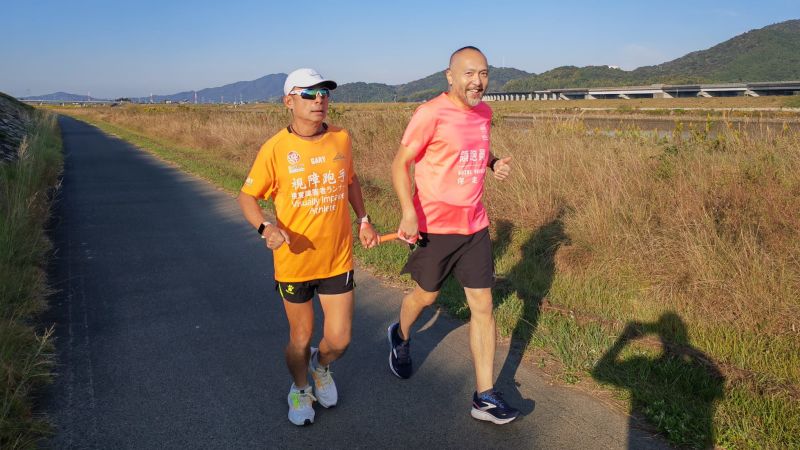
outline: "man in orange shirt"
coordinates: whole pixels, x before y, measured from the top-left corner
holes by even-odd
[[[292,123],[262,145],[238,198],[239,204],[245,216],[273,252],[276,289],[282,298],[290,328],[290,339],[285,351],[286,361],[293,380],[288,397],[289,419],[294,425],[306,425],[314,422],[313,400],[328,408],[338,402],[338,393],[329,369],[330,363],[342,356],[350,343],[354,298],[352,235],[348,204],[354,209],[359,225],[359,239],[364,247],[371,248],[379,242],[365,209],[360,185],[353,169],[350,137],[346,130],[325,124],[331,90],[338,86],[334,81],[325,79],[312,69],[299,69],[289,74],[285,82],[283,103],[292,113]],[[310,347],[314,320],[312,298],[317,292],[324,314],[324,333],[318,348]],[[257,200],[273,198],[276,217],[276,224],[266,221]],[[308,373],[313,378],[314,395],[308,382]]]
[[[449,90],[417,108],[407,127],[392,165],[393,184],[402,208],[402,216],[398,232],[399,238],[418,243],[403,269],[417,284],[412,292],[403,298],[398,321],[387,330],[390,347],[389,364],[392,373],[401,378],[409,378],[413,372],[410,351],[411,327],[424,308],[432,304],[447,276],[452,273],[464,288],[471,314],[470,327],[470,344],[476,375],[476,384],[471,413],[474,418],[499,424],[511,423],[520,412],[507,404],[499,392],[494,390],[493,370],[496,336],[491,289],[494,284],[494,270],[488,218],[482,203],[484,180],[487,169],[492,170],[496,179],[504,180],[510,172],[510,157],[496,159],[489,150],[490,131],[492,112],[490,107],[481,101],[489,80],[488,62],[482,52],[474,47],[464,47],[452,53],[446,74]],[[414,163],[414,192],[411,196],[410,164]]]

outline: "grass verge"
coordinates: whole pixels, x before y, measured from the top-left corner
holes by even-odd
[[[16,161],[0,165],[0,448],[33,448],[38,440],[48,431],[48,423],[32,414],[32,395],[39,386],[50,381],[53,361],[51,337],[52,329],[43,330],[35,324],[36,316],[45,309],[48,290],[45,268],[51,244],[45,232],[50,206],[49,192],[58,185],[63,163],[60,135],[54,114],[34,112],[27,138],[22,144]]]

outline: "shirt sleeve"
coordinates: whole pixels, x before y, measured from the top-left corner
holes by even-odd
[[[261,148],[241,190],[244,193],[254,197],[268,199],[277,188],[273,155],[274,155],[274,146],[266,145]]]
[[[422,105],[414,113],[407,127],[401,140],[401,145],[413,151],[415,155],[419,154],[422,150],[426,148],[433,138],[435,133],[436,125],[436,118],[432,110],[426,105]]]

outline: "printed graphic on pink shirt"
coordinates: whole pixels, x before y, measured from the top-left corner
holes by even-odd
[[[420,231],[444,234],[472,234],[488,226],[488,218],[482,202],[484,180],[489,154],[491,110],[484,102],[469,110],[458,108],[448,99],[445,93],[420,106],[415,112],[405,132],[401,144],[418,153],[415,162],[415,185],[414,202],[418,217]]]

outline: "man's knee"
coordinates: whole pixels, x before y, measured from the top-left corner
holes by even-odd
[[[295,349],[301,349],[308,348],[310,345],[313,333],[313,329],[305,327],[296,327],[292,329],[291,328],[290,333],[289,346]]]
[[[492,318],[493,306],[491,291],[487,289],[485,290],[472,290],[468,289],[465,290],[470,310],[471,316],[480,319],[488,320]]]
[[[332,358],[337,359],[342,356],[350,345],[350,333],[341,333],[331,334],[325,333],[325,341],[328,345],[327,346]]]
[[[331,333],[325,333],[325,339],[331,352],[337,355],[341,355],[346,351],[349,346],[351,338],[351,334],[348,332],[341,331],[343,332]]]
[[[439,291],[433,292],[426,291],[418,286],[409,294],[410,300],[414,302],[418,305],[422,307],[426,307],[432,305],[436,300]]]

